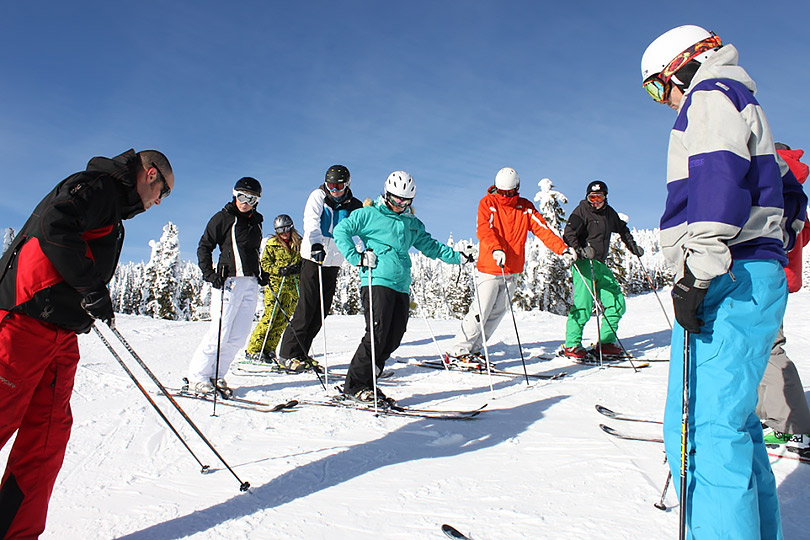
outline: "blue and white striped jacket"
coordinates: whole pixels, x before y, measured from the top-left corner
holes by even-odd
[[[683,99],[669,142],[666,207],[661,220],[661,245],[666,259],[676,271],[676,281],[683,275],[684,257],[688,257],[689,268],[698,280],[709,280],[728,271],[734,259],[775,259],[787,265],[785,250],[790,248],[804,221],[807,199],[797,181],[785,163],[775,152],[772,135],[766,118],[754,95],[756,84],[737,63],[738,53],[732,45],[726,45],[705,61],[697,72]]]

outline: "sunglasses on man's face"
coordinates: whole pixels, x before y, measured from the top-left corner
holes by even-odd
[[[170,195],[171,191],[171,188],[160,170],[154,162],[151,162],[151,166],[154,167],[157,172],[157,178],[163,183],[161,188],[159,197],[161,201]]]

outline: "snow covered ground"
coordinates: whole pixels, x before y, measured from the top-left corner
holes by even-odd
[[[363,411],[304,406],[282,413],[255,412],[219,404],[214,418],[211,404],[189,399],[179,401],[241,479],[251,482],[250,493],[240,493],[238,482],[200,441],[121,347],[117,349],[204,463],[214,470],[205,475],[93,333],[81,337],[82,358],[73,399],[74,430],[53,496],[45,539],[371,539],[427,539],[444,537],[438,527],[447,522],[476,539],[676,539],[678,516],[674,489],[667,496],[668,512],[655,509],[667,474],[661,445],[612,439],[597,427],[600,422],[641,433],[660,435],[660,426],[611,421],[594,411],[595,403],[653,418],[662,416],[668,363],[659,362],[639,371],[573,366],[563,359],[541,360],[535,356],[555,352],[564,334],[564,317],[537,312],[516,314],[529,372],[569,372],[563,380],[526,382],[520,378],[493,378],[494,392],[486,376],[439,371],[388,361],[396,375],[382,382],[384,391],[404,405],[449,409],[472,408],[488,403],[486,411],[473,421],[457,421],[375,416]],[[170,322],[121,315],[117,327],[166,386],[177,386],[207,323]],[[631,297],[619,333],[625,346],[640,356],[666,357],[669,331],[654,294]],[[810,527],[810,465],[774,459],[787,540],[806,538]],[[313,374],[276,377],[228,377],[238,396],[274,403],[293,398],[325,396]],[[328,318],[330,384],[340,382],[334,374],[344,372],[363,330],[361,316],[337,316]],[[797,363],[806,384],[810,381],[809,340],[802,314],[810,310],[810,292],[791,294],[786,325],[787,351]],[[402,347],[393,356],[402,361],[436,359],[438,353],[425,320],[412,319]],[[521,370],[513,325],[508,315],[491,342],[492,359],[503,369]],[[447,347],[460,322],[431,319],[430,326],[442,348]],[[595,339],[594,320],[586,328],[585,343]],[[312,345],[317,356],[323,350],[320,335]],[[667,292],[660,294],[672,317]],[[4,464],[8,446],[0,456]]]

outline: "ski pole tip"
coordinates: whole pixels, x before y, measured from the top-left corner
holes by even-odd
[[[667,506],[664,504],[660,502],[654,503],[654,505],[657,509],[664,511],[668,510],[667,509]]]
[[[210,469],[209,465],[202,465],[202,467],[200,471],[201,474],[206,474],[210,472],[211,472]]]
[[[250,487],[250,483],[246,481],[240,485],[240,488],[239,488],[241,492],[247,492]]]

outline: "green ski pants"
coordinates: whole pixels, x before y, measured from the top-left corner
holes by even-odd
[[[268,353],[274,353],[281,336],[288,323],[285,313],[291,318],[297,304],[299,295],[296,285],[292,279],[286,285],[282,284],[278,299],[280,304],[276,305],[276,296],[270,285],[265,288],[264,299],[264,312],[261,318],[250,337],[246,350],[246,354],[257,354],[262,352],[262,346],[264,342],[264,351]],[[265,334],[267,338],[265,343]]]
[[[604,317],[602,317],[599,340],[603,343],[612,343],[616,341],[616,333],[619,322],[626,310],[625,300],[620,287],[610,269],[601,261],[586,259],[579,259],[574,263],[577,268],[572,268],[574,295],[574,302],[569,312],[567,321],[565,347],[573,347],[581,344],[584,327],[589,320],[593,310],[593,298],[592,294],[595,283],[596,295],[604,309]]]

